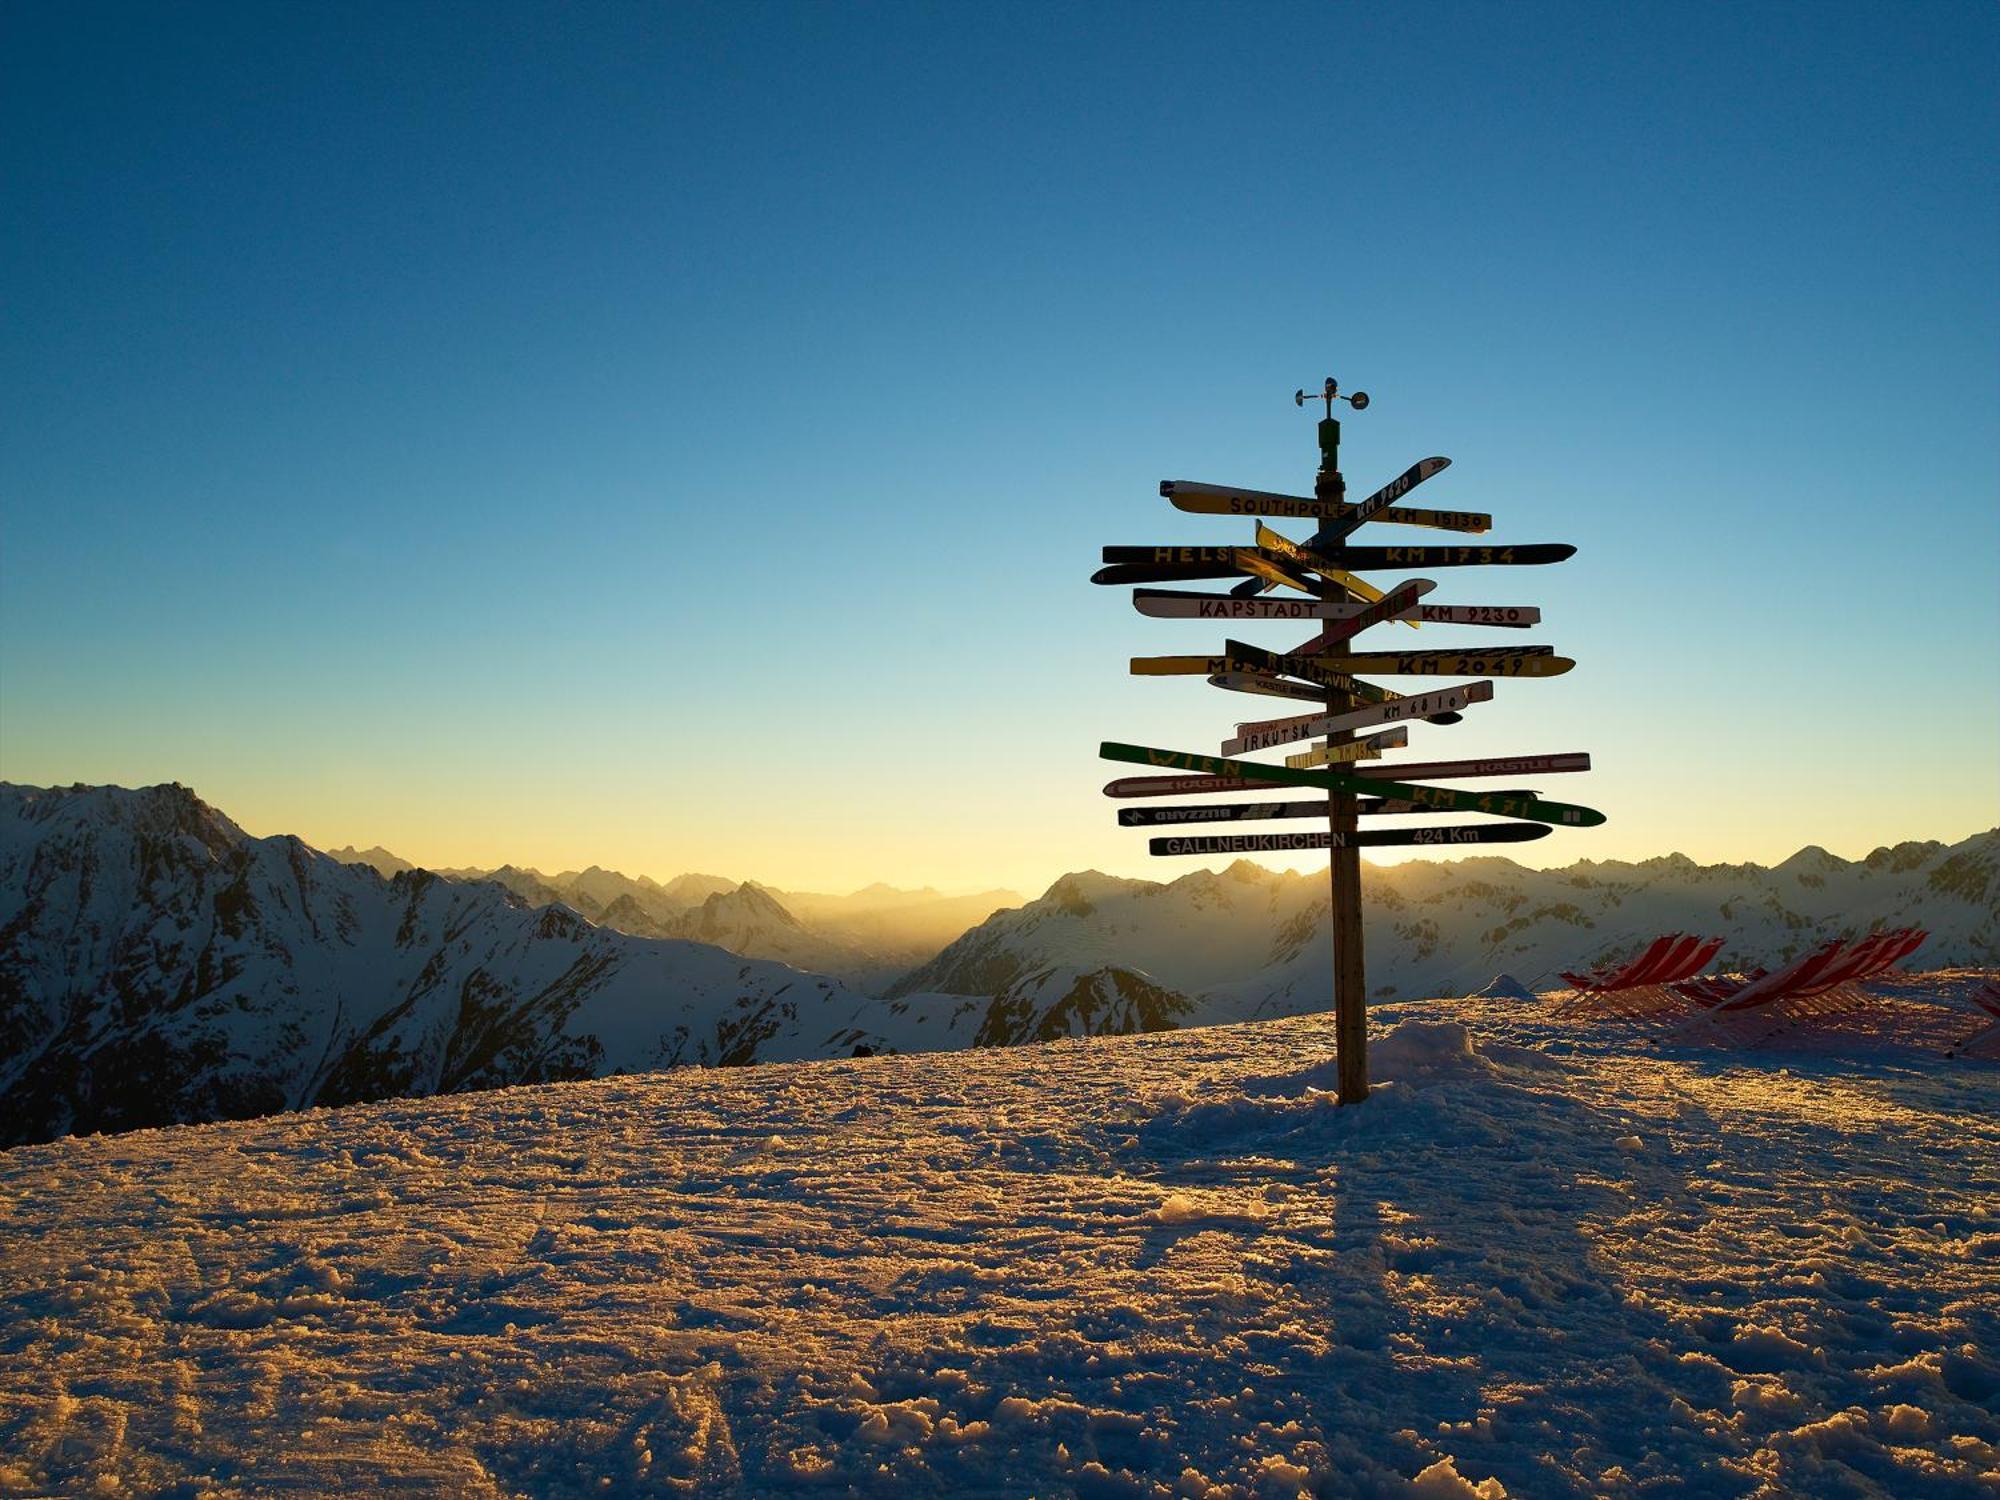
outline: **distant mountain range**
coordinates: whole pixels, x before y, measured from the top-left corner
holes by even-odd
[[[1718,966],[1724,970],[1787,961],[1831,935],[1916,923],[1932,935],[1910,962],[1917,967],[2000,966],[2000,829],[1953,844],[1904,843],[1851,863],[1811,846],[1772,869],[1751,864],[1702,866],[1678,854],[1635,863],[1586,861],[1561,869],[1535,870],[1493,857],[1369,868],[1364,886],[1364,924],[1370,994],[1378,1000],[1467,994],[1499,973],[1512,974],[1535,989],[1560,987],[1559,972],[1629,958],[1654,936],[1675,930],[1725,938]],[[1058,972],[1081,974],[1113,967],[1138,971],[1168,991],[1200,1001],[1185,1015],[1201,1021],[1241,1020],[1327,1008],[1332,985],[1325,874],[1278,873],[1242,860],[1220,873],[1200,870],[1166,884],[1087,872],[1063,876],[1037,901],[995,915],[889,987],[889,997],[929,992],[992,996]]]
[[[738,954],[776,960],[829,975],[861,990],[877,991],[999,909],[1019,906],[1026,898],[1018,892],[1000,889],[949,898],[932,889],[904,890],[879,883],[847,895],[792,892],[707,874],[684,874],[664,883],[597,867],[551,875],[507,864],[494,869],[448,868],[433,872],[456,881],[495,881],[531,905],[566,904],[595,923],[639,937],[681,938],[713,944]],[[332,859],[371,867],[388,879],[415,867],[382,847],[359,851],[352,846],[328,852]]]
[[[293,837],[254,839],[184,787],[41,789],[0,784],[0,1142],[654,1068],[1012,1044],[1069,1035],[1116,1034],[1325,1010],[1331,985],[1323,874],[1278,874],[1248,862],[1163,883],[1076,872],[1026,904],[1004,891],[959,899],[876,886],[839,898],[699,875],[660,882],[596,868],[550,876],[519,868],[423,872],[381,849],[323,854]],[[1723,967],[1785,961],[1828,935],[1915,922],[1933,933],[1916,966],[2000,966],[2000,830],[1950,845],[1907,843],[1850,863],[1813,847],[1776,866],[1699,866],[1681,856],[1535,871],[1495,857],[1370,869],[1367,885],[1368,976],[1377,999],[1465,994],[1504,972],[1546,989],[1558,970],[1619,960],[1668,929],[1724,936]],[[920,949],[898,978],[891,958]]]

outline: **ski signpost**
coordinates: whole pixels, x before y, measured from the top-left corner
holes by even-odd
[[[1522,790],[1483,792],[1421,783],[1589,770],[1589,757],[1580,752],[1362,765],[1408,744],[1410,723],[1456,724],[1465,709],[1517,688],[1486,679],[1557,676],[1575,665],[1548,646],[1438,647],[1425,640],[1423,650],[1359,651],[1349,641],[1373,626],[1475,625],[1519,629],[1541,621],[1536,606],[1429,602],[1435,581],[1413,576],[1377,586],[1350,569],[1541,565],[1565,560],[1576,550],[1567,544],[1375,545],[1373,526],[1396,524],[1483,535],[1493,524],[1487,513],[1402,507],[1397,502],[1450,465],[1443,456],[1423,459],[1359,503],[1349,504],[1339,464],[1340,423],[1332,414],[1336,399],[1365,410],[1366,393],[1343,394],[1331,378],[1319,394],[1295,393],[1295,404],[1321,398],[1320,465],[1311,497],[1176,480],[1163,481],[1159,492],[1181,512],[1253,519],[1249,543],[1105,546],[1093,583],[1144,585],[1204,579],[1239,579],[1225,594],[1137,587],[1132,602],[1147,617],[1243,623],[1304,622],[1319,633],[1284,651],[1224,638],[1220,654],[1132,657],[1135,676],[1203,676],[1211,686],[1306,702],[1317,711],[1239,724],[1215,755],[1105,741],[1099,756],[1173,774],[1118,777],[1103,788],[1110,798],[1293,792],[1293,798],[1120,810],[1123,827],[1326,817],[1325,832],[1183,833],[1149,839],[1151,855],[1173,856],[1328,850],[1339,1102],[1352,1105],[1368,1094],[1359,848],[1496,844],[1538,839],[1556,828],[1600,825],[1603,813]],[[1505,821],[1361,829],[1360,817],[1430,815],[1469,812]],[[1404,691],[1364,680],[1367,676],[1468,677],[1478,680]],[[1301,542],[1274,530],[1260,517],[1303,519],[1318,528]],[[1306,741],[1322,742],[1279,763],[1233,758]],[[1355,731],[1396,725],[1359,738]]]

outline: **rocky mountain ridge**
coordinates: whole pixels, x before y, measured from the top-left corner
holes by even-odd
[[[41,789],[0,785],[0,1144],[102,1130],[675,1066],[847,1055],[888,1045],[864,1026],[870,999],[827,977],[680,939],[641,939],[592,924],[561,903],[531,907],[498,882],[459,882],[418,870],[385,879],[369,866],[344,864],[290,837],[255,839],[184,787]]]

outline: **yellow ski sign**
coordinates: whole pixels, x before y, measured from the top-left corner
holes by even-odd
[[[1371,673],[1391,675],[1465,675],[1487,677],[1551,677],[1569,672],[1575,665],[1574,659],[1550,654],[1513,654],[1509,647],[1483,653],[1364,653],[1338,656],[1326,655],[1305,658],[1330,671],[1346,673]]]
[[[1293,542],[1260,521],[1256,533],[1258,547],[1275,553],[1298,566],[1317,572],[1353,595],[1369,603],[1379,602],[1384,596],[1384,592],[1314,552]]]
[[[1318,746],[1308,751],[1285,756],[1286,767],[1298,768],[1348,763],[1365,759],[1378,759],[1383,749],[1406,748],[1408,743],[1408,728],[1396,728],[1362,739],[1339,744]]]

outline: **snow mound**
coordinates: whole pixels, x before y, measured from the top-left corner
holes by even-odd
[[[1276,1150],[1334,1133],[1370,1135],[1413,1129],[1431,1133],[1447,1128],[1433,1103],[1412,1111],[1417,1091],[1448,1084],[1505,1085],[1519,1068],[1560,1069],[1560,1065],[1521,1048],[1498,1043],[1475,1045],[1466,1027],[1457,1021],[1405,1021],[1369,1043],[1370,1084],[1384,1086],[1367,1111],[1339,1111],[1337,1056],[1325,1056],[1300,1068],[1215,1082],[1194,1096],[1171,1094],[1158,1100],[1159,1112],[1140,1126],[1139,1139],[1151,1150],[1171,1156],[1227,1150]],[[1471,1117],[1480,1116],[1484,1106],[1467,1104]]]
[[[1376,1081],[1431,1082],[1490,1077],[1494,1067],[1475,1044],[1465,1025],[1451,1021],[1432,1022],[1411,1020],[1401,1022],[1369,1048],[1370,1073]]]
[[[1534,1001],[1539,999],[1538,995],[1510,974],[1500,974],[1491,979],[1485,986],[1469,994],[1466,998],[1489,998]]]
[[[1499,1080],[1504,1071],[1560,1071],[1563,1065],[1535,1050],[1492,1041],[1476,1043],[1465,1025],[1456,1021],[1404,1020],[1370,1041],[1368,1051],[1370,1084],[1392,1083],[1419,1085],[1456,1081]],[[1276,1100],[1298,1100],[1310,1107],[1335,1102],[1338,1086],[1338,1057],[1330,1053],[1313,1063],[1279,1073],[1246,1077],[1236,1083],[1244,1097],[1221,1102],[1230,1111],[1269,1110]]]

